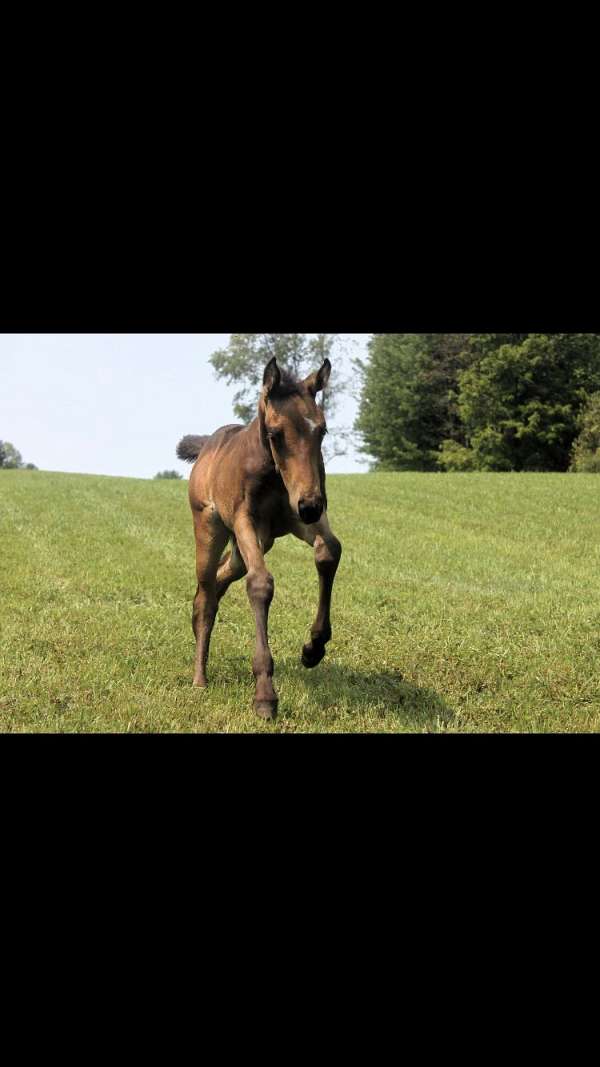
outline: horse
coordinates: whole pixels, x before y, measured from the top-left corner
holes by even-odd
[[[206,687],[210,640],[220,601],[231,584],[245,576],[248,599],[255,615],[256,643],[252,666],[255,679],[254,710],[260,718],[275,719],[279,700],[273,685],[274,664],[268,641],[268,615],[274,592],[274,580],[264,561],[276,538],[291,534],[312,547],[319,581],[318,613],[300,657],[305,668],[315,668],[322,660],[331,637],[330,611],[333,585],[343,548],[329,526],[322,445],[327,429],[323,407],[316,402],[317,394],[326,388],[331,372],[330,360],[302,381],[281,370],[274,356],[265,367],[256,417],[247,425],[225,425],[210,436],[187,435],[177,445],[177,458],[194,464],[189,481],[189,501],[193,517],[196,548],[197,589],[193,604],[192,623],[196,646],[193,686]],[[223,555],[229,541],[231,549]]]

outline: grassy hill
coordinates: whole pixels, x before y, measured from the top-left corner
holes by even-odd
[[[212,642],[208,691],[191,687],[194,645],[189,616],[195,587],[193,534],[185,483],[18,471],[0,471],[0,730],[35,731],[575,731],[600,729],[600,478],[590,475],[455,475],[401,474],[331,476],[328,481],[331,525],[345,545],[334,596],[333,637],[326,660],[312,673],[301,668],[300,652],[316,610],[317,582],[310,549],[291,538],[278,542],[268,558],[277,585],[269,625],[281,711],[274,726],[253,716],[251,662],[254,628],[243,581],[233,586],[222,603]]]

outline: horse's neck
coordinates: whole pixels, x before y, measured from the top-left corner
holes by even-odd
[[[264,458],[265,466],[278,471],[270,449],[263,446],[260,435],[259,418],[257,415],[246,427],[241,433],[245,435],[244,445],[249,448],[256,450]]]

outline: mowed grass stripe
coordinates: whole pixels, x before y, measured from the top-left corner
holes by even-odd
[[[303,670],[298,657],[316,609],[317,583],[310,549],[291,538],[279,541],[268,558],[277,583],[270,628],[281,714],[274,726],[259,722],[251,711],[253,624],[243,581],[232,587],[222,605],[212,642],[209,691],[191,689],[193,650],[190,616],[194,585],[194,547],[186,484],[6,470],[0,473],[1,589],[0,730],[206,731],[402,731],[597,730],[600,726],[600,482],[592,476],[391,474],[329,477],[331,522],[345,548],[334,596],[334,635],[326,660],[313,673]]]

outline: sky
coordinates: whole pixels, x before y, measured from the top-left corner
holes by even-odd
[[[151,478],[159,471],[175,469],[187,477],[190,467],[176,459],[175,447],[185,433],[210,433],[222,425],[236,421],[232,409],[233,388],[217,380],[208,357],[229,342],[229,334],[0,334],[0,440],[10,441],[27,461],[44,470]],[[366,470],[365,461],[353,451],[330,462],[326,468],[334,474]],[[340,335],[346,353],[363,357],[369,335]],[[341,426],[352,426],[357,403],[345,396],[334,421]],[[337,363],[332,359],[334,377]]]

